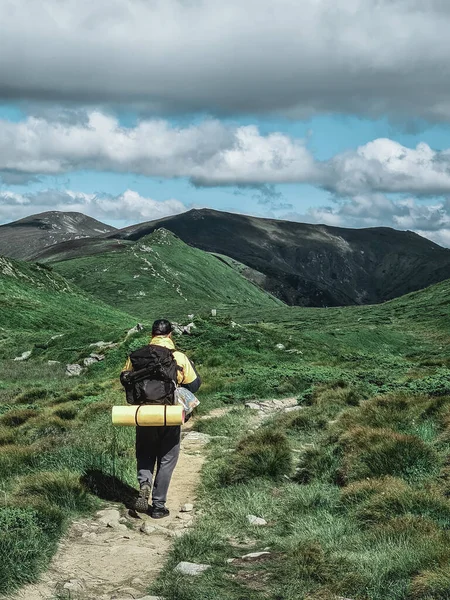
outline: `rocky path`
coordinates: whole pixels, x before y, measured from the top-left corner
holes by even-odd
[[[210,436],[187,430],[183,436],[180,458],[171,483],[168,504],[171,513],[169,517],[161,520],[154,520],[147,516],[129,511],[122,505],[109,503],[92,518],[80,519],[74,522],[60,544],[57,552],[48,570],[37,584],[24,586],[11,600],[109,600],[152,599],[145,592],[162,567],[174,537],[183,535],[195,518],[195,507],[195,495],[204,458],[203,449]],[[188,509],[184,513],[181,508]]]
[[[172,478],[167,505],[171,512],[170,517],[160,520],[153,520],[148,516],[130,511],[122,504],[109,503],[93,517],[75,521],[61,542],[49,568],[38,583],[26,586],[8,600],[158,600],[155,596],[146,595],[146,591],[165,563],[174,538],[183,535],[195,520],[196,492],[205,455],[204,448],[211,436],[190,430],[192,421],[184,426],[179,462]],[[300,409],[295,398],[287,398],[283,400],[270,400],[247,403],[245,408],[253,410],[249,431],[256,429],[267,418],[276,414]],[[214,410],[200,418],[205,419],[223,416],[231,407]],[[262,520],[249,514],[249,518]],[[255,525],[263,524],[255,521]]]

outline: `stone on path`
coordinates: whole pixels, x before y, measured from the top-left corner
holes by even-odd
[[[104,509],[96,513],[96,516],[99,517],[98,521],[103,525],[108,526],[109,522],[110,523],[116,522],[119,526],[119,519],[122,517],[119,511],[115,509]]]
[[[210,565],[193,563],[189,562],[181,561],[183,562],[178,563],[175,570],[185,575],[197,576],[210,568]]]
[[[270,552],[266,551],[259,551],[261,552],[257,552],[249,553],[241,557],[241,559],[246,560],[250,560],[260,558],[261,556],[270,555]]]
[[[63,585],[63,589],[67,590],[71,592],[82,592],[85,588],[85,583],[83,580],[79,579],[71,579]]]
[[[263,526],[267,525],[267,521],[265,519],[258,517],[254,515],[247,515],[247,518],[250,524],[257,526]]]
[[[150,524],[151,523],[144,522],[140,527],[140,531],[143,533],[147,535],[150,535],[156,532],[157,530],[158,529]]]
[[[185,512],[185,513],[193,511],[194,507],[193,504],[189,503],[186,503],[181,507],[180,512]]]

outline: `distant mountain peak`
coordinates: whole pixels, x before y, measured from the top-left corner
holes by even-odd
[[[28,259],[48,247],[62,242],[84,238],[90,238],[113,234],[117,229],[79,212],[53,211],[47,211],[42,213],[34,214],[19,220],[0,226],[0,253],[15,258]]]

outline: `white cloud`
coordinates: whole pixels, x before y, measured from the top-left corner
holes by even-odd
[[[175,199],[163,200],[159,201],[151,198],[145,197],[134,191],[128,190],[118,196],[91,194],[69,190],[47,190],[42,192],[23,194],[8,192],[0,193],[0,222],[7,222],[25,217],[31,214],[49,211],[63,211],[80,212],[108,223],[117,222],[124,224],[133,224],[141,221],[154,220],[186,211],[187,207],[181,202]]]
[[[272,133],[263,137],[255,126],[228,127],[215,120],[207,120],[197,125],[178,128],[163,120],[143,120],[135,128],[122,128],[115,118],[97,111],[90,113],[87,122],[71,123],[57,121],[50,122],[43,118],[30,117],[21,122],[0,121],[0,171],[22,173],[31,175],[56,174],[82,169],[137,173],[149,176],[168,177],[187,177],[199,185],[246,185],[307,180],[314,176],[316,169],[313,158],[302,142],[280,133]]]
[[[429,117],[448,121],[450,117],[449,37],[450,5],[445,0],[276,0],[102,0],[2,0],[0,6],[0,95],[3,99],[56,100],[85,103],[127,103],[149,111],[207,111],[213,113],[281,112],[297,116],[328,112]]]
[[[441,245],[450,246],[450,201],[446,200],[429,204],[423,204],[412,198],[395,200],[378,193],[357,195],[349,199],[336,199],[334,206],[325,206],[308,210],[308,215],[297,215],[297,220],[305,220],[327,224],[332,226],[361,228],[368,227],[392,227],[397,229],[410,230],[430,239]]]
[[[326,164],[328,182],[325,178],[325,187],[339,194],[351,194],[374,191],[408,193],[430,195],[437,195],[450,192],[450,151],[437,152],[433,150],[425,143],[419,143],[415,149],[408,148],[390,139],[380,138],[361,146],[354,151],[347,152],[337,155]]]
[[[141,120],[135,127],[121,127],[117,119],[101,112],[95,111],[88,114],[85,119],[75,122],[66,119],[49,122],[46,118],[30,117],[20,122],[0,121],[0,174],[15,178],[65,173],[82,169],[139,174],[166,178],[185,177],[197,185],[206,186],[229,185],[253,186],[282,183],[308,183],[319,186],[341,196],[383,192],[430,195],[450,194],[450,150],[436,151],[423,142],[415,148],[408,148],[390,139],[376,139],[354,150],[338,154],[325,163],[315,160],[303,141],[278,132],[262,135],[256,126],[228,126],[216,120],[208,119],[195,125],[177,127],[162,119]]]

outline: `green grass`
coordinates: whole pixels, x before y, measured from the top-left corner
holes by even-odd
[[[148,319],[168,315],[184,323],[194,306],[196,328],[191,336],[177,337],[176,344],[193,358],[204,380],[199,415],[215,408],[231,408],[223,415],[196,423],[197,430],[224,438],[213,440],[198,496],[203,515],[194,528],[175,542],[170,558],[153,590],[169,600],[222,598],[226,600],[336,600],[337,596],[361,600],[447,600],[449,563],[450,347],[450,281],[381,305],[335,309],[302,309],[283,307],[213,256],[201,253],[159,233],[150,239],[152,250],[139,250],[161,273],[186,272],[187,283],[180,278],[180,291],[190,295],[187,303],[166,280],[133,270],[146,265],[135,246],[121,252],[59,263],[54,270],[2,258],[0,278],[0,473],[3,500],[0,507],[0,591],[4,593],[35,579],[45,569],[70,519],[93,511],[101,499],[130,500],[135,484],[133,430],[111,427],[110,406],[124,401],[117,378],[127,352],[149,341]],[[295,396],[302,409],[270,420],[253,433],[254,413],[241,407],[245,400]],[[89,368],[79,379],[64,376],[66,362],[79,362],[93,350],[88,345],[99,340],[118,342],[118,347],[105,351],[105,360]],[[207,562],[213,569],[192,580],[173,573],[173,566],[180,560]],[[270,558],[252,563],[226,563],[227,559],[270,547]],[[125,332],[139,320],[148,326],[143,332],[125,339]],[[266,518],[268,527],[255,528],[247,521],[248,513]],[[109,306],[113,292],[126,283],[129,295]],[[136,296],[144,276],[152,277],[147,296]],[[11,359],[28,349],[33,351],[29,360],[17,363]],[[61,277],[65,267],[81,288]],[[81,285],[82,266],[92,266]],[[102,291],[110,264],[110,287]],[[217,280],[210,277],[212,266],[217,267]],[[210,317],[210,309],[218,307],[218,317]],[[196,265],[201,276],[192,284]],[[48,365],[48,360],[61,360],[61,365]]]
[[[273,297],[246,279],[233,268],[211,254],[189,246],[167,230],[160,229],[142,238],[132,246],[104,254],[62,261],[53,265],[56,271],[91,294],[110,304],[127,312],[151,320],[164,314],[172,318],[209,309],[241,305],[274,308],[283,306],[282,302]]]

